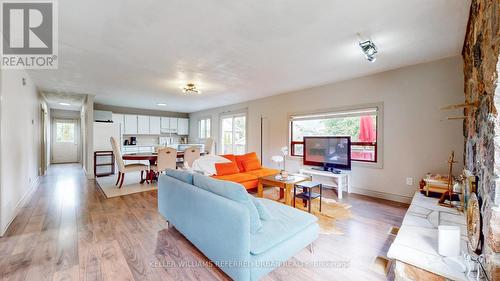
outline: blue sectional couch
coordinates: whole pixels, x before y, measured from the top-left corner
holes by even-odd
[[[319,229],[316,217],[310,214],[271,200],[251,197],[242,185],[236,183],[214,179],[202,175],[176,170],[168,170],[166,174],[159,177],[158,207],[161,214],[180,232],[213,262],[234,280],[242,281],[251,280],[258,280],[270,272],[317,239]]]

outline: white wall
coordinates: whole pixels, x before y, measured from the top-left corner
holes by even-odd
[[[94,179],[94,174],[93,141],[93,126],[94,120],[93,116],[94,114],[93,110],[94,104],[94,95],[87,95],[84,108],[85,118],[85,137],[84,135],[85,143],[85,153],[84,157],[86,157],[85,164],[84,168],[88,179]]]
[[[80,122],[81,126],[80,127],[80,131],[82,142],[82,166],[84,170],[85,171],[86,171],[87,159],[87,144],[86,123],[87,125],[86,118],[86,104],[83,104],[81,109],[80,112]]]
[[[0,113],[1,133],[0,156],[1,160],[0,175],[0,234],[4,233],[24,202],[35,189],[37,183],[39,172],[41,143],[40,136],[41,99],[34,84],[27,73],[22,70],[1,70],[1,108]],[[26,78],[26,85],[22,84],[22,78]]]
[[[197,142],[199,117],[212,116],[212,134],[219,144],[219,117],[222,113],[246,109],[248,113],[248,150],[260,152],[260,116],[264,117],[266,125],[264,134],[263,160],[265,165],[273,167],[270,157],[279,153],[279,148],[288,144],[288,117],[291,113],[320,110],[364,104],[384,102],[383,145],[383,169],[353,164],[352,173],[352,185],[355,192],[395,200],[406,201],[418,187],[417,181],[412,187],[405,184],[406,177],[421,178],[428,172],[446,173],[448,156],[451,150],[455,151],[456,158],[460,161],[456,171],[461,169],[463,150],[462,121],[444,121],[446,116],[463,114],[459,111],[453,112],[445,112],[438,109],[444,105],[463,102],[463,82],[462,63],[460,58],[455,57],[403,68],[360,78],[297,91],[229,106],[190,114],[190,142]],[[288,170],[297,171],[301,165],[301,158],[292,158],[287,163]]]

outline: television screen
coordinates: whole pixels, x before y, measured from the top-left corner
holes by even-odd
[[[350,169],[351,164],[350,141],[350,137],[304,137],[304,165],[311,165],[329,167],[344,169]]]

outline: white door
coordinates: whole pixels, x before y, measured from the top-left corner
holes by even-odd
[[[71,120],[55,119],[53,123],[53,127],[52,156],[52,163],[73,163],[79,161],[78,153],[79,147],[79,137],[78,120]]]
[[[220,152],[222,154],[242,154],[246,153],[246,113],[241,113],[243,114],[238,114],[221,116],[221,138],[220,145],[221,143]]]

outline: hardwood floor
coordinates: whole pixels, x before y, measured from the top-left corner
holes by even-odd
[[[12,223],[4,237],[0,239],[0,280],[225,280],[230,279],[216,267],[204,266],[185,266],[209,261],[174,228],[167,229],[167,224],[157,211],[157,192],[153,191],[106,199],[94,182],[86,179],[81,168],[76,165],[52,165],[46,176],[41,178],[40,185],[32,198]],[[267,276],[263,280],[387,280],[385,276],[370,269],[376,256],[385,256],[393,238],[387,233],[391,226],[400,224],[408,205],[351,194],[341,201],[352,205],[353,219],[338,222],[345,235],[321,235],[315,244],[314,255],[305,249],[290,260],[303,262],[334,261],[346,267],[280,267]],[[324,196],[337,199],[335,193],[329,189]],[[185,265],[176,267],[172,264]]]

